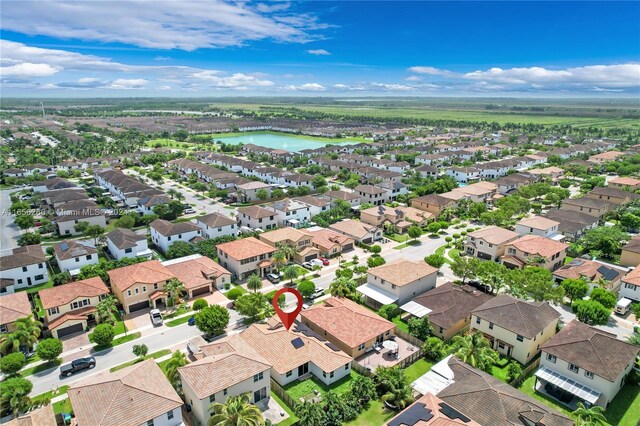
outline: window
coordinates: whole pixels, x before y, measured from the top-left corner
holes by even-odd
[[[158,284],[156,283],[154,283],[154,288],[153,286],[154,290],[156,290],[158,289]]]
[[[17,284],[22,284],[23,280],[22,279],[18,279],[17,282]]]
[[[286,377],[288,377],[292,376],[293,372],[292,370],[286,372]]]
[[[50,315],[54,315],[59,313],[59,309],[56,307],[48,309],[49,316]]]
[[[143,286],[142,291],[145,292],[146,292],[146,286]]]
[[[125,253],[130,253],[132,252],[132,248],[126,248],[125,251]],[[172,414],[173,414],[173,412],[169,412]]]
[[[92,259],[92,255],[87,255],[86,258],[86,260],[91,260]]]
[[[523,342],[524,338],[523,336],[519,335],[517,335],[517,341],[522,342]]]
[[[323,371],[323,377],[326,378],[326,372]]]
[[[76,264],[77,263],[80,261],[79,257],[76,257],[75,260]]]
[[[332,372],[334,371],[330,372],[330,378],[333,378],[334,376],[334,372]]]
[[[6,324],[2,324],[1,326],[0,324],[0,332],[4,333],[8,331],[7,325]]]
[[[43,263],[40,263],[38,266],[39,269],[43,269],[44,266]]]
[[[494,327],[494,325],[491,321],[489,324],[489,329],[493,329]]]
[[[223,390],[223,395],[227,395],[228,391],[226,388]]]
[[[216,398],[215,399],[215,394],[211,395],[210,394],[209,401],[211,403],[215,402]]]
[[[585,376],[586,377],[590,379],[593,379],[594,375],[594,373],[589,371],[586,371],[586,369],[584,374]]]
[[[147,426],[154,426],[154,420],[152,419],[147,421]]]
[[[139,293],[139,289],[137,288],[135,288],[135,294],[138,294]]]
[[[128,296],[131,296],[132,292],[131,294],[131,290],[128,290],[127,293]]]
[[[43,274],[38,274],[40,275],[37,275],[33,278],[37,281],[42,280],[44,278]]]
[[[349,369],[349,364],[347,364],[349,363],[345,364],[344,369],[347,370]]]
[[[25,266],[23,266],[22,269],[23,272],[27,272],[27,267]]]
[[[580,372],[579,371],[579,367],[571,363],[568,364],[568,369],[573,372],[576,373]]]
[[[476,324],[480,324],[481,323],[481,319],[478,317],[476,317]]]
[[[254,375],[253,377],[253,381],[256,382],[263,379],[263,372],[261,372],[259,373]]]
[[[173,411],[169,411],[168,413],[167,411],[167,419],[169,420],[173,419],[174,415]]]
[[[365,344],[363,343],[358,346],[358,350],[363,350],[365,346]]]

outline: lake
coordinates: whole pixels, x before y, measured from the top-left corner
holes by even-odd
[[[301,136],[291,136],[274,133],[252,133],[240,136],[220,137],[213,136],[213,140],[217,141],[219,140],[229,144],[239,144],[237,143],[249,144],[249,143],[265,147],[276,149],[281,149],[296,152],[306,149],[311,149],[323,147],[328,143],[324,140]],[[337,144],[341,145],[346,144],[355,144],[361,142],[355,141],[350,141],[346,140],[343,142],[331,142],[332,145]]]

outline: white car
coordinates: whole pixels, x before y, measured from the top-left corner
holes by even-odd
[[[164,324],[163,323],[163,319],[159,309],[154,309],[150,311],[150,315],[152,323],[155,326]]]

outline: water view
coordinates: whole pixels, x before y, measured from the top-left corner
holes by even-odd
[[[296,152],[306,149],[312,149],[322,147],[328,143],[325,140],[308,137],[291,136],[273,133],[252,133],[247,135],[226,137],[213,137],[216,141],[220,140],[228,144],[236,144],[240,143],[247,144],[251,143],[257,145],[275,149],[281,149]],[[343,142],[334,142],[331,144],[354,144],[360,142],[346,140]]]

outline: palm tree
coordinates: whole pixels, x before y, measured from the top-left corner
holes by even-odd
[[[284,243],[278,243],[277,245],[278,251],[282,252],[285,256],[288,261],[291,261],[298,253],[298,248],[292,245]]]
[[[184,352],[177,349],[167,363],[166,367],[165,374],[170,383],[177,389],[181,388],[181,380],[178,372],[178,368],[185,366],[188,362],[187,358]]]
[[[208,426],[261,426],[265,424],[260,409],[254,405],[249,403],[249,393],[244,393],[240,395],[229,397],[224,404],[218,403],[212,403],[209,407],[209,411],[211,416],[208,422]]]
[[[540,266],[545,264],[546,262],[546,258],[540,255],[536,255],[526,259],[526,264],[530,266]]]
[[[11,333],[5,334],[0,345],[0,351],[4,354],[11,352],[15,352],[19,351],[21,346],[31,349],[36,342],[41,333],[42,323],[39,321],[33,319],[33,316],[29,316],[15,321],[15,330]]]
[[[348,297],[353,294],[353,290],[355,286],[353,285],[352,281],[345,277],[340,277],[333,281],[330,285],[329,290],[332,295],[338,297]]]
[[[262,288],[262,280],[260,276],[258,274],[254,273],[248,279],[247,284],[247,288],[254,291],[254,293],[258,291],[258,290]]]
[[[179,302],[181,296],[185,291],[185,287],[183,283],[179,280],[175,278],[171,278],[165,285],[164,289],[164,293],[168,295],[169,300],[169,304],[173,305],[175,303]]]
[[[296,265],[291,265],[286,267],[285,267],[282,272],[283,272],[283,278],[286,280],[290,280],[290,285],[293,286],[293,280],[298,277],[298,270]]]
[[[180,193],[174,188],[169,188],[171,189],[167,190],[167,194],[172,198],[170,199],[173,199]]]
[[[593,406],[589,408],[585,407],[584,403],[579,402],[576,410],[571,413],[571,417],[576,421],[576,426],[610,426],[604,414],[604,408],[599,406]]]
[[[492,365],[499,362],[499,356],[497,352],[493,350],[489,342],[480,331],[473,333],[469,333],[463,336],[455,336],[453,339],[454,354],[464,362],[472,366],[480,369],[486,372],[490,371]]]
[[[279,250],[273,254],[273,255],[271,259],[272,264],[279,270],[280,268],[288,263],[288,261],[287,257],[285,253]]]
[[[10,397],[9,402],[9,406],[14,417],[18,417],[19,414],[28,411],[32,406],[32,401],[30,397],[26,395],[18,394]]]
[[[117,303],[117,299],[113,295],[109,294],[99,302],[96,308],[99,323],[107,322],[112,323],[113,321],[113,315],[118,312]]]
[[[414,399],[412,395],[412,387],[404,380],[399,381],[393,381],[390,385],[390,390],[386,394],[381,397],[382,401],[391,407],[400,411],[402,410],[412,403]]]

